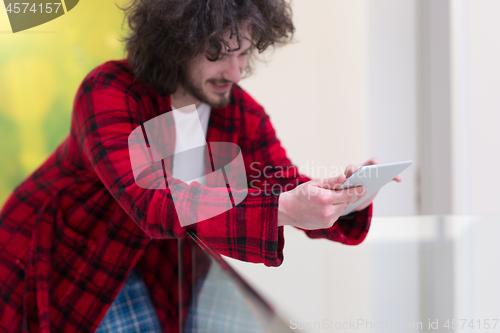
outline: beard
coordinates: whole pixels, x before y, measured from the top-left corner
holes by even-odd
[[[230,88],[227,92],[222,93],[214,92],[212,93],[217,97],[209,97],[206,91],[203,90],[204,84],[198,84],[191,79],[187,81],[184,85],[184,89],[198,100],[209,105],[210,107],[215,109],[219,108],[223,108],[227,106],[230,100],[231,90]],[[228,84],[230,81],[225,81],[212,79],[205,82],[210,82],[222,84]]]

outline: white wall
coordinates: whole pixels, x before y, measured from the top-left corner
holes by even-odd
[[[317,0],[313,1],[297,0],[293,2],[295,24],[297,28],[296,42],[266,56],[269,62],[258,64],[254,76],[242,81],[242,85],[266,108],[281,140],[293,162],[311,177],[325,177],[339,174],[349,163],[361,163],[373,155],[388,162],[413,158],[415,164],[402,174],[403,182],[388,184],[375,199],[374,212],[375,216],[426,214],[499,213],[500,207],[496,203],[500,178],[491,172],[500,168],[500,155],[494,153],[494,146],[500,142],[500,133],[495,127],[499,120],[500,92],[500,24],[493,13],[498,13],[500,2],[493,0],[442,0],[438,1],[398,0]]]
[[[269,63],[258,65],[253,76],[240,83],[269,113],[278,136],[292,161],[311,177],[330,177],[342,173],[347,165],[353,163],[361,164],[370,157],[370,130],[369,105],[370,101],[368,61],[368,18],[367,1],[361,0],[294,0],[293,5],[296,43],[277,49],[275,53],[267,57]],[[363,286],[366,282],[367,265],[358,261],[367,253],[361,248],[350,248],[325,241],[311,242],[303,233],[291,228],[286,231],[286,260],[281,267],[271,270],[265,267],[232,261],[240,269],[242,274],[259,288],[263,295],[275,300],[279,300],[287,319],[312,320],[334,315],[339,318],[348,318],[355,311],[363,311],[367,290]],[[340,266],[347,266],[358,278],[339,276],[335,281],[335,267],[321,264],[326,260],[336,260]],[[312,276],[307,272],[314,272],[316,267],[324,267],[324,274]],[[330,299],[343,299],[337,303],[329,302]],[[278,280],[290,275],[288,281]],[[310,247],[300,246],[306,242]]]
[[[323,177],[334,176],[342,172],[348,164],[361,164],[372,156],[379,157],[384,163],[408,159],[417,160],[416,136],[417,86],[416,69],[415,0],[383,0],[376,4],[363,0],[317,0],[313,1],[297,0],[292,2],[296,28],[295,43],[276,50],[274,54],[266,55],[267,64],[258,63],[253,77],[242,80],[241,85],[264,106],[270,115],[279,137],[293,162],[311,177]],[[403,183],[392,183],[379,193],[374,206],[374,215],[409,215],[417,213],[416,178],[417,164],[402,174]]]
[[[467,48],[462,70],[465,71],[466,99],[462,101],[466,119],[463,123],[462,132],[466,133],[464,141],[460,143],[460,148],[467,151],[466,156],[469,164],[466,168],[465,181],[469,183],[468,187],[463,190],[464,201],[468,202],[468,212],[473,214],[500,213],[499,199],[500,177],[497,173],[500,168],[500,155],[497,151],[500,144],[500,132],[497,126],[500,122],[500,21],[495,14],[500,12],[500,2],[495,0],[466,0],[465,5],[465,19],[466,29],[465,33],[458,31],[461,35]],[[461,212],[458,206],[456,211]]]
[[[418,32],[418,9],[416,0],[379,0],[367,2],[368,20],[368,51],[369,65],[367,71],[369,87],[368,113],[370,128],[369,142],[369,155],[379,157],[382,161],[393,162],[403,160],[414,160],[413,165],[402,173],[403,183],[391,182],[379,192],[374,203],[374,212],[375,216],[414,215],[418,213],[417,182],[417,176],[420,165],[417,143],[417,116],[419,105],[419,79],[418,75],[419,55]]]
[[[416,0],[385,0],[375,3],[364,0],[294,0],[293,4],[296,33],[296,43],[277,50],[269,59],[269,63],[258,65],[253,77],[243,80],[241,85],[265,107],[290,158],[310,176],[323,177],[339,174],[350,163],[362,163],[374,155],[387,162],[412,159],[416,164],[402,174],[403,182],[390,184],[378,196],[374,205],[374,215],[409,215],[417,213],[416,185],[417,159],[416,117],[418,106]],[[374,281],[370,277],[384,260],[365,246],[350,247],[323,240],[312,240],[296,229],[286,228],[285,262],[280,268],[271,268],[229,260],[262,294],[278,304],[286,319],[309,321],[327,318],[342,320],[387,314],[381,307],[379,312],[374,311]],[[389,303],[400,292],[399,288],[385,295]],[[405,253],[415,254],[415,245],[411,245]],[[411,304],[410,317],[414,315],[416,304]],[[405,270],[410,275],[416,268],[412,266]]]
[[[296,43],[277,49],[275,53],[267,56],[269,63],[258,66],[253,77],[243,80],[241,85],[264,106],[270,115],[278,135],[292,160],[296,164],[304,168],[310,176],[325,177],[334,172],[340,173],[347,164],[354,162],[360,163],[369,158],[368,152],[369,130],[366,38],[367,26],[365,1],[316,0],[312,1],[299,0],[293,2],[294,20],[297,30],[295,37]]]
[[[421,154],[422,175],[420,183],[421,193],[420,199],[422,203],[420,213],[429,214],[500,214],[500,206],[496,204],[499,197],[500,177],[491,172],[500,168],[500,156],[493,151],[500,141],[500,134],[494,125],[500,121],[499,107],[500,103],[500,78],[500,65],[498,61],[500,54],[500,22],[494,14],[500,9],[499,1],[475,0],[424,0],[422,26],[423,35],[422,52],[422,87],[423,91],[422,126],[419,131],[419,147]]]
[[[253,77],[242,81],[242,85],[266,108],[281,140],[293,162],[307,168],[309,176],[326,177],[328,173],[318,173],[319,165],[336,174],[349,163],[360,163],[374,155],[387,162],[413,158],[415,164],[402,174],[403,184],[391,183],[379,193],[374,205],[374,216],[430,214],[473,214],[500,213],[499,197],[500,177],[494,173],[500,169],[500,154],[495,153],[500,142],[500,131],[495,128],[500,121],[500,36],[500,1],[490,0],[293,0],[294,21],[297,28],[296,43],[277,50],[267,65],[259,65]],[[354,248],[319,240],[311,240],[292,228],[286,229],[285,263],[274,269],[229,260],[263,295],[280,303],[286,319],[315,320],[334,316],[340,320],[363,316],[411,320],[434,313],[444,316],[454,310],[457,315],[473,314],[469,304],[488,301],[483,289],[480,302],[466,289],[472,280],[485,280],[481,274],[466,275],[469,265],[461,264],[459,256],[470,252],[466,242],[453,250],[454,263],[450,264],[448,273],[433,269],[441,259],[429,257],[427,249],[402,236],[404,230],[419,233],[406,225],[398,232],[393,232],[398,220],[383,227],[373,224],[366,243]],[[453,269],[457,271],[455,285],[435,293],[430,283],[445,280]],[[401,251],[395,266],[384,258],[384,251]],[[436,304],[426,304],[432,297],[438,300]],[[452,301],[453,287],[458,297]],[[387,271],[398,266],[398,271]],[[395,313],[399,301],[401,305]]]

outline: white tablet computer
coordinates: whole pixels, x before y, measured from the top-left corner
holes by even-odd
[[[358,206],[384,186],[412,164],[412,160],[398,162],[364,166],[359,169],[344,182],[338,190],[363,185],[366,189],[366,194],[361,199],[347,207],[342,216],[346,215],[353,211]]]

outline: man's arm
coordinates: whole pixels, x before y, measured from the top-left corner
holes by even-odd
[[[351,203],[357,201],[365,193],[360,189],[357,193],[353,191],[339,191],[345,193],[337,193],[333,191],[334,187],[341,184],[345,181],[345,176],[329,179],[317,179],[313,180],[301,174],[288,158],[285,151],[277,137],[274,129],[268,116],[262,107],[243,91],[241,98],[246,101],[246,113],[259,118],[258,126],[247,128],[246,136],[250,138],[247,148],[247,164],[250,170],[248,182],[251,187],[266,190],[272,189],[281,191],[278,219],[279,225],[292,225],[302,230],[311,238],[324,238],[350,245],[360,244],[365,238],[371,224],[372,204],[363,209],[344,216],[340,216]]]
[[[77,94],[74,106],[72,136],[76,141],[84,159],[88,160],[89,167],[95,174],[129,217],[137,223],[146,234],[153,238],[184,238],[187,231],[192,231],[210,247],[223,254],[240,260],[257,263],[263,263],[268,266],[279,266],[283,259],[283,228],[278,227],[277,221],[279,193],[268,192],[250,189],[246,199],[234,208],[204,221],[184,227],[179,222],[178,214],[186,214],[196,209],[210,209],[221,202],[226,202],[227,188],[209,188],[194,182],[189,185],[179,181],[165,189],[144,189],[136,184],[132,170],[128,147],[128,137],[132,131],[143,123],[143,101],[132,91],[126,93],[118,85],[122,78],[117,75],[113,82],[104,81],[104,75],[95,78],[90,77],[83,82]],[[173,195],[184,198],[180,209],[174,209]],[[158,170],[157,179],[164,179],[163,170]]]

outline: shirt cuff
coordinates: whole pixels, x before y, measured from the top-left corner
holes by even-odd
[[[350,245],[357,245],[363,242],[367,235],[371,224],[371,220],[373,207],[373,202],[367,207],[360,211],[355,211],[339,218],[336,223],[344,236],[341,241],[343,244]]]

